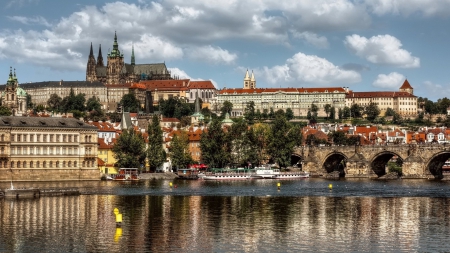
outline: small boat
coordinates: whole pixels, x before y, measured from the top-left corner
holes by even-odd
[[[309,178],[309,173],[305,172],[283,172],[279,174],[274,176],[273,179],[294,179]]]
[[[117,181],[135,181],[140,180],[139,175],[138,177],[139,172],[137,168],[120,168],[119,170],[119,174],[112,175],[112,180]]]

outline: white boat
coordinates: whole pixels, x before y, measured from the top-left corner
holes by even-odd
[[[309,177],[309,173],[303,172],[281,172],[279,169],[275,168],[261,167],[257,167],[256,170],[255,174],[252,175],[253,178],[258,179],[292,179],[307,178]]]
[[[216,173],[212,174],[205,174],[205,175],[200,178],[203,178],[205,180],[244,180],[251,179],[253,174],[249,173]]]

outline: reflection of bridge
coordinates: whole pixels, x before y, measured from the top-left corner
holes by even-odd
[[[311,146],[297,147],[294,151],[293,156],[299,157],[302,162],[303,170],[308,172],[312,175],[317,175],[322,176],[337,170],[346,177],[379,177],[387,174],[386,167],[387,163],[392,157],[397,156],[403,162],[402,167],[403,178],[443,178],[442,167],[446,160],[450,158],[450,145],[435,144],[427,145],[409,144],[411,145],[396,145],[352,146]]]

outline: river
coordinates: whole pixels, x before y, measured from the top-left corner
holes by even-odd
[[[193,181],[144,180],[137,182],[120,182],[116,181],[14,184],[15,188],[26,187],[79,187],[84,194],[78,196],[42,197],[35,199],[0,199],[0,252],[230,252],[450,252],[450,246],[447,242],[450,234],[450,182],[419,180],[401,180],[385,181],[362,179],[352,179],[330,180],[311,178],[310,179],[282,181],[268,180],[226,181],[222,182],[197,180]],[[122,225],[117,226],[113,209],[118,208],[123,217]],[[0,182],[0,188],[8,188],[9,184]]]

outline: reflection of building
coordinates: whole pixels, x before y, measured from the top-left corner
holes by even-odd
[[[10,67],[10,72],[8,80],[5,86],[4,92],[2,92],[1,96],[2,102],[2,106],[5,106],[11,109],[13,115],[21,116],[21,115],[26,113],[27,105],[27,93],[23,89],[19,87],[18,82],[15,71],[14,72],[14,76]]]
[[[13,176],[13,180],[32,181],[57,181],[80,180],[97,180],[101,178],[97,166],[97,129],[81,121],[71,118],[12,117],[11,117],[0,117],[0,181],[9,181]]]
[[[364,107],[370,105],[370,103],[375,103],[381,111],[379,115],[384,115],[388,107],[403,116],[417,116],[418,108],[417,97],[413,95],[413,88],[406,79],[403,84],[399,89],[399,91],[384,91],[362,92],[354,92],[349,90],[346,99],[346,106],[351,107],[353,103]]]
[[[117,39],[116,33],[114,37],[113,49],[108,53],[106,66],[104,66],[101,48],[100,46],[96,62],[91,43],[90,52],[88,59],[86,71],[86,81],[99,81],[107,85],[114,84],[119,84],[137,82],[141,80],[163,80],[172,79],[170,73],[167,69],[165,63],[147,64],[135,64],[134,46],[132,47],[131,60],[131,64],[124,63],[124,56],[119,49]]]
[[[281,109],[285,111],[289,108],[292,110],[295,116],[306,116],[312,104],[318,105],[320,115],[325,115],[323,108],[327,104],[329,104],[337,109],[345,106],[345,89],[340,87],[316,88],[256,88],[256,83],[253,73],[251,78],[248,77],[248,70],[244,80],[244,89],[232,88],[220,90],[217,97],[217,105],[213,108],[221,108],[224,102],[229,100],[233,105],[233,109],[231,113],[231,117],[242,116],[247,105],[247,103],[253,101],[255,105],[255,111],[259,110],[262,113],[265,109],[269,112],[271,108],[275,111]],[[245,88],[247,87],[255,87],[253,88]]]

